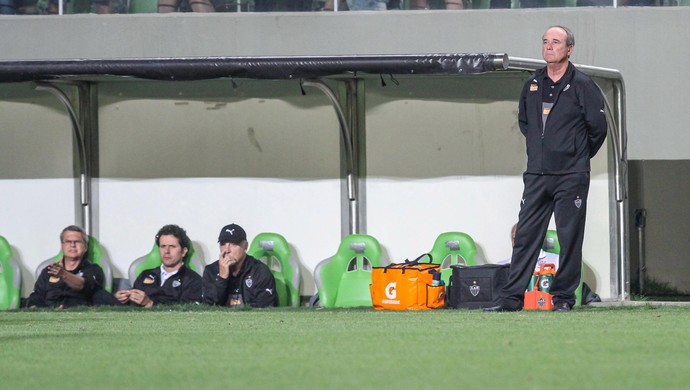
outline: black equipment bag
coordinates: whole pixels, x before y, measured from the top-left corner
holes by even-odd
[[[499,293],[501,288],[507,283],[510,264],[487,264],[475,266],[451,265],[452,273],[447,287],[445,305],[449,308],[461,308],[474,309],[485,308],[495,306],[499,303]]]

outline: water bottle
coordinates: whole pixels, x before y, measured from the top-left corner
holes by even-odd
[[[436,271],[432,271],[433,278],[432,279],[432,286],[437,287],[435,286],[440,286],[442,282],[441,279],[441,273]]]
[[[552,285],[555,273],[555,264],[547,263],[549,264],[542,264],[540,268],[539,275],[539,290],[546,293],[550,292],[551,285]]]
[[[539,280],[539,274],[538,272],[534,272],[531,277],[528,287],[527,286],[527,291],[533,291]]]
[[[539,278],[539,290],[543,292],[547,293],[550,291],[550,287],[553,281],[553,275],[549,274],[544,274],[546,275],[540,275]]]

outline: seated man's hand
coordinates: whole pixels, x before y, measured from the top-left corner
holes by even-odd
[[[230,267],[236,263],[229,252],[221,252],[219,259],[219,276],[224,279],[228,279],[230,272]]]
[[[124,304],[126,303],[130,300],[131,290],[120,290],[115,293],[115,297],[120,303]]]
[[[59,262],[57,263],[52,263],[48,265],[48,274],[53,276],[62,277],[63,275],[64,269],[60,263]]]
[[[85,282],[83,277],[72,273],[66,270],[62,264],[60,262],[56,263],[51,263],[48,267],[48,275],[55,276],[63,280],[71,290],[80,291],[84,288]]]
[[[144,291],[136,289],[132,289],[131,291],[130,289],[130,295],[129,299],[139,305],[143,306],[147,308],[151,308],[152,307],[154,302],[148,297]]]

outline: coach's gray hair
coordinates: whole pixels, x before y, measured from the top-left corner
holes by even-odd
[[[84,245],[88,247],[88,236],[85,230],[82,228],[78,226],[74,225],[70,225],[63,229],[60,235],[60,242],[63,243],[64,236],[65,232],[69,231],[73,232],[77,232],[81,233]]]
[[[573,32],[568,27],[560,25],[552,25],[554,26],[550,26],[547,30],[553,28],[558,28],[564,30],[566,34],[566,46],[574,46],[575,42],[575,38]]]

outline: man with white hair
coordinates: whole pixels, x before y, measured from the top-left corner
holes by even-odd
[[[554,215],[560,247],[559,267],[550,289],[553,296],[554,311],[568,311],[575,305],[575,292],[581,280],[582,252],[588,191],[590,182],[590,162],[603,144],[607,133],[607,126],[602,93],[594,81],[576,68],[569,60],[575,41],[572,31],[565,26],[552,26],[542,35],[542,53],[547,66],[538,70],[526,80],[519,101],[518,121],[521,131],[526,138],[527,168],[523,175],[524,186],[508,281],[500,293],[500,303],[485,311],[517,311],[522,309],[525,291],[535,266],[552,214]]]

